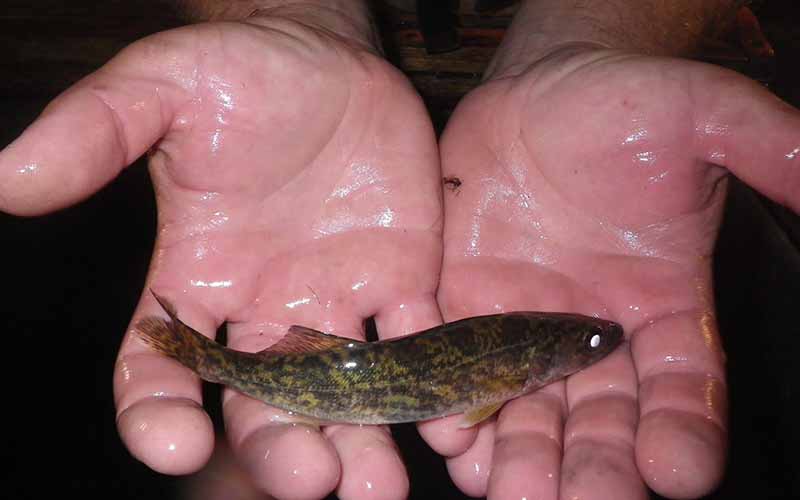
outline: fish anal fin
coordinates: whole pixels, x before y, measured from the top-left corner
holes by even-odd
[[[264,355],[287,354],[320,351],[332,348],[345,346],[349,344],[358,344],[362,341],[327,334],[313,329],[297,325],[293,325],[289,329],[286,335],[277,342],[266,349],[259,352],[259,354]]]
[[[461,428],[468,428],[478,424],[483,421],[489,418],[501,408],[505,402],[505,401],[475,408],[465,413],[464,414],[459,426]]]
[[[279,414],[272,415],[269,419],[270,423],[289,425],[294,426],[299,425],[303,425],[314,428],[319,431],[321,426],[331,425],[334,422],[330,422],[310,416],[288,411],[286,411]]]

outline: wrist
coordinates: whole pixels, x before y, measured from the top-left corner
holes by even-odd
[[[560,0],[524,0],[487,71],[486,79],[516,74],[552,53],[575,48],[610,49],[652,55],[683,57],[692,56],[702,40],[715,35],[720,28],[733,20],[742,0],[677,0],[666,2],[659,0],[584,0],[580,2],[564,2]]]
[[[176,0],[184,16],[191,22],[220,21],[236,21],[262,25],[266,25],[276,20],[284,20],[294,22],[315,30],[332,34],[349,42],[355,43],[375,52],[381,52],[378,33],[367,6],[365,0],[237,0],[233,1],[219,0]]]

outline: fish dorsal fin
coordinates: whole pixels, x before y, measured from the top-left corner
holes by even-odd
[[[361,341],[327,334],[313,329],[297,325],[293,325],[289,329],[286,335],[277,342],[266,349],[259,352],[259,354],[264,355],[287,354],[320,351],[336,347],[340,347],[350,344],[358,344],[362,343]]]
[[[177,313],[176,309],[172,303],[167,299],[157,294],[151,289],[149,290],[159,304],[170,317],[173,321],[177,320]]]

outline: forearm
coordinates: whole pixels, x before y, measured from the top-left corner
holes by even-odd
[[[188,20],[196,22],[209,21],[237,21],[262,16],[273,16],[291,19],[315,28],[320,28],[371,47],[378,47],[378,37],[365,0],[174,0],[181,12]]]
[[[522,0],[522,4],[504,39],[503,43],[487,73],[492,76],[513,71],[513,67],[527,66],[558,47],[576,44],[585,44],[657,55],[688,56],[692,54],[703,37],[710,36],[733,19],[742,0]]]

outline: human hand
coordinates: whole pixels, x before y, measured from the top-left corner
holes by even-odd
[[[240,350],[260,350],[280,338],[290,324],[300,324],[345,336],[361,336],[363,319],[373,315],[383,337],[409,333],[441,322],[434,298],[441,257],[441,205],[436,140],[421,102],[405,78],[374,54],[366,43],[272,10],[244,21],[195,25],[155,35],[134,44],[54,101],[26,132],[0,154],[0,210],[31,216],[69,205],[92,194],[151,147],[150,168],[158,201],[158,234],[146,286],[171,297],[185,321],[210,336],[227,319],[229,345]],[[408,487],[403,464],[386,428],[336,425],[322,429],[279,424],[288,417],[230,390],[223,395],[226,428],[231,447],[258,487],[279,498],[320,498],[335,488],[341,497],[403,498]],[[132,454],[157,471],[179,475],[201,469],[212,451],[213,435],[210,420],[201,407],[201,386],[194,374],[148,349],[129,330],[121,346],[114,382],[119,432]],[[144,292],[130,324],[145,316],[163,313],[148,292]]]
[[[710,261],[724,203],[726,178],[730,172],[773,199],[800,211],[800,113],[745,77],[721,68],[696,62],[603,49],[593,45],[566,45],[518,71],[503,72],[469,95],[456,109],[440,144],[444,178],[458,177],[462,185],[445,190],[445,251],[438,301],[446,322],[471,315],[523,309],[576,311],[622,322],[630,342],[602,362],[557,384],[508,403],[495,421],[475,430],[445,432],[447,428],[422,429],[429,444],[446,456],[453,481],[467,494],[492,498],[647,498],[647,485],[665,497],[694,498],[709,492],[721,479],[725,461],[727,428],[724,356],[714,317]]]

